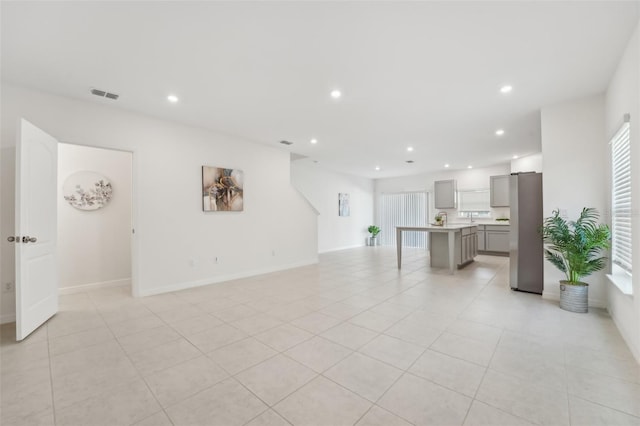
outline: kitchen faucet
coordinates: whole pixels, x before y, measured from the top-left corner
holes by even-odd
[[[437,216],[439,216],[443,218],[443,223],[446,227],[448,221],[447,212],[444,212],[442,211],[437,213]]]
[[[469,223],[474,223],[473,216],[473,212],[468,212],[469,217],[470,221]]]

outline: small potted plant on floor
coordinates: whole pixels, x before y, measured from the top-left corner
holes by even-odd
[[[581,281],[581,279],[595,272],[604,268],[606,257],[601,256],[603,250],[609,249],[610,243],[610,231],[607,225],[598,223],[598,214],[595,208],[584,208],[577,221],[568,221],[559,215],[559,210],[554,210],[552,216],[545,219],[541,231],[543,239],[546,245],[544,257],[565,274],[567,279],[560,281],[560,307],[568,311],[584,313],[588,311],[588,284]]]
[[[374,246],[378,245],[377,235],[381,232],[381,230],[378,226],[372,225],[368,227],[368,231],[370,234],[370,236],[368,240],[368,245],[370,246]]]

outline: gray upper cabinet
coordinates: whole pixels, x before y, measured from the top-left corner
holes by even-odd
[[[456,208],[456,180],[443,180],[441,181],[434,181],[434,204],[436,209],[452,209]]]
[[[509,181],[510,175],[502,175],[498,176],[490,176],[490,203],[491,207],[510,207],[509,196]]]

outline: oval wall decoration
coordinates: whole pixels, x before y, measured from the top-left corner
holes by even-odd
[[[111,200],[113,193],[112,186],[108,179],[99,173],[88,171],[81,171],[68,176],[63,185],[63,191],[64,199],[72,206],[81,210],[96,210],[102,208]]]

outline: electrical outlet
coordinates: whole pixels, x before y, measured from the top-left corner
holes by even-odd
[[[13,292],[14,290],[14,283],[12,282],[7,282],[3,284],[2,291],[6,293],[9,292]]]
[[[276,251],[274,250],[272,250],[272,254],[271,252],[272,256],[276,257],[274,256],[276,256]]]

